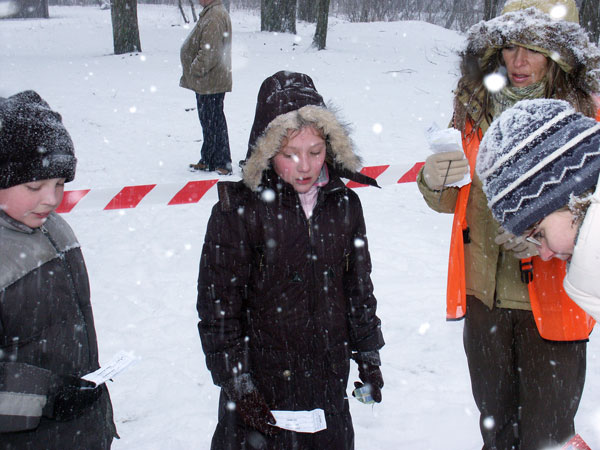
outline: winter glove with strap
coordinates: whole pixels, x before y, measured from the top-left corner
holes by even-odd
[[[78,416],[85,410],[91,406],[102,395],[102,388],[91,382],[75,376],[63,375],[63,376],[53,376],[53,382],[48,399],[48,403],[44,409],[44,415],[51,418],[61,421],[71,420]]]
[[[512,252],[515,257],[519,259],[525,259],[538,255],[538,249],[536,245],[530,242],[528,242],[524,236],[516,236],[506,230],[502,227],[499,227],[498,234],[495,239],[495,243],[503,248],[504,250]]]
[[[263,397],[255,387],[249,374],[245,374],[229,380],[221,386],[230,400],[235,403],[236,410],[244,423],[248,426],[257,430],[265,435],[272,436],[279,432],[278,428],[274,427],[276,421]]]
[[[469,171],[469,165],[464,153],[458,149],[457,151],[443,152],[431,154],[426,160],[423,169],[423,178],[429,188],[433,190],[440,190],[446,185],[454,183],[461,180]]]
[[[381,388],[382,390],[384,383],[380,367],[381,363],[379,353],[377,350],[374,351],[353,353],[352,357],[358,364],[359,377],[362,382],[354,382],[355,388],[367,387],[369,390],[374,402],[380,403],[382,400]]]

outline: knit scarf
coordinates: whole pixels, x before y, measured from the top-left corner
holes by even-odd
[[[546,84],[544,79],[525,87],[505,86],[503,89],[492,94],[493,111],[493,116],[494,118],[498,117],[501,113],[510,108],[519,101],[525,99],[529,99],[544,98]]]

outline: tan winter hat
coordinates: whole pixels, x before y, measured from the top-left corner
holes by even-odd
[[[507,1],[501,13],[504,14],[508,12],[512,12],[525,9],[530,7],[534,7],[545,13],[549,14],[553,18],[557,20],[563,20],[579,24],[579,12],[574,0],[507,0]]]

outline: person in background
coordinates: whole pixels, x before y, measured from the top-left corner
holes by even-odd
[[[475,172],[479,144],[493,119],[522,99],[551,98],[564,99],[585,116],[594,117],[597,107],[592,93],[600,91],[596,73],[599,68],[600,54],[578,23],[578,12],[574,0],[508,0],[500,17],[476,24],[468,31],[466,48],[461,55],[461,74],[455,93],[452,126],[462,132],[463,151],[438,153],[428,157],[417,179],[419,188],[427,204],[435,211],[454,214],[449,261],[447,296],[447,320],[464,319],[463,343],[468,363],[473,395],[480,413],[480,429],[485,449],[538,449],[566,442],[574,433],[574,419],[584,386],[586,361],[586,342],[593,324],[585,314],[561,314],[576,307],[553,278],[563,280],[565,269],[559,263],[541,261],[533,244],[516,243],[513,235],[500,229],[487,205],[481,182]],[[460,189],[446,185],[461,179],[469,169],[473,181]],[[539,309],[540,300],[550,299],[562,306],[552,310]],[[532,280],[532,264],[547,277]]]
[[[231,54],[232,28],[229,15],[221,0],[198,0],[203,9],[196,24],[181,47],[180,56],[183,72],[180,82],[180,86],[194,91],[196,95],[198,113],[203,132],[203,144],[201,150],[201,157],[198,163],[190,164],[190,169],[202,171],[215,171],[220,175],[228,175],[232,173],[231,158],[227,124],[224,112],[224,94],[232,91],[232,61]]]
[[[341,176],[366,184],[376,185],[375,181],[359,173],[360,163],[346,129],[324,103],[311,78],[305,74],[281,71],[265,79],[259,91],[255,127],[257,131],[252,153],[244,168],[242,182],[218,182],[219,202],[214,206],[208,225],[199,268],[197,308],[200,320],[198,326],[207,365],[215,384],[221,387],[217,427],[212,440],[212,449],[313,449],[346,450],[354,448],[354,434],[346,392],[351,359],[357,361],[361,388],[367,388],[374,402],[380,402],[383,383],[379,350],[384,345],[370,276],[371,264],[362,209],[359,197],[340,180]],[[312,434],[279,429],[271,410],[311,411],[315,409],[324,410],[326,429]]]
[[[570,262],[564,284],[566,292],[576,303],[596,320],[600,320],[600,283],[597,275],[600,258],[600,187],[598,180],[600,173],[600,124],[574,111],[568,103],[558,100],[532,100],[519,102],[493,122],[482,142],[477,161],[477,171],[494,217],[509,232],[535,244],[543,261],[556,258]]]
[[[54,212],[61,202],[65,183],[73,180],[76,166],[73,144],[60,116],[35,91],[25,91],[7,98],[0,98],[0,396],[0,449],[109,449],[116,433],[108,390],[104,384],[98,386],[81,378],[99,368],[97,343],[90,298],[88,275],[79,244],[67,223]]]

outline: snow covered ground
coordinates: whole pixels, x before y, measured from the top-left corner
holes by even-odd
[[[66,189],[118,189],[127,185],[184,183],[215,176],[188,172],[187,165],[199,159],[201,131],[196,112],[193,92],[179,88],[179,47],[189,31],[175,7],[140,5],[138,11],[143,54],[113,56],[110,12],[90,7],[50,7],[50,20],[13,20],[0,22],[0,97],[34,88],[61,114],[74,140],[79,161],[76,179]],[[195,307],[197,268],[206,224],[214,198],[210,196],[196,204],[175,206],[143,202],[135,209],[104,211],[99,208],[78,208],[65,215],[81,241],[89,269],[101,360],[106,361],[119,350],[133,351],[141,360],[109,384],[121,440],[114,442],[114,449],[208,449],[215,423],[218,393],[206,368],[197,332]],[[447,255],[451,218],[428,210],[413,183],[358,189],[364,206],[374,267],[373,278],[387,345],[383,348],[384,403],[370,407],[351,400],[357,450],[435,449],[468,450],[481,448],[477,410],[472,399],[462,340],[462,323],[446,323],[444,299]],[[233,11],[234,43],[234,90],[225,100],[234,163],[244,157],[259,85],[266,76],[283,69],[309,73],[323,96],[341,108],[342,116],[354,125],[354,136],[366,165],[411,164],[428,156],[424,130],[434,121],[444,127],[450,119],[452,90],[458,73],[456,52],[463,40],[457,33],[422,22],[352,24],[330,17],[327,51],[318,52],[310,47],[314,26],[299,22],[297,35],[261,33],[259,15],[245,11]],[[600,339],[593,335],[588,350],[588,379],[577,418],[577,429],[592,448],[600,448]]]

